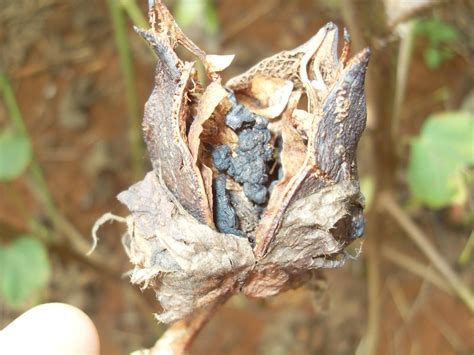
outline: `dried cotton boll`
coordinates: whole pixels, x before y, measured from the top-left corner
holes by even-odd
[[[156,317],[163,322],[186,321],[202,311],[220,304],[233,294],[240,292],[253,297],[268,297],[309,281],[318,269],[343,266],[347,259],[345,249],[354,239],[362,236],[364,199],[359,188],[355,152],[366,121],[364,79],[370,53],[366,49],[348,60],[350,44],[347,35],[341,58],[337,57],[338,28],[331,22],[300,47],[275,54],[223,85],[217,69],[221,70],[230,63],[229,58],[209,57],[183,34],[162,3],[158,1],[152,13],[152,30],[136,30],[155,51],[157,58],[154,88],[145,106],[143,131],[153,169],[145,178],[117,196],[130,210],[124,245],[134,267],[130,274],[132,282],[154,289],[164,311]],[[174,50],[179,43],[202,61],[212,82],[206,87],[199,83],[194,63],[181,60]],[[305,110],[299,104],[303,96],[308,104]]]

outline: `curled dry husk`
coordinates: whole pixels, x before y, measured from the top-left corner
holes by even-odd
[[[117,196],[131,212],[124,244],[134,268],[131,274],[131,282],[155,289],[163,311],[157,318],[166,324],[185,318],[238,292],[254,297],[267,297],[300,285],[311,277],[316,269],[342,266],[346,260],[345,247],[363,232],[363,198],[359,189],[355,153],[358,141],[365,126],[366,112],[363,85],[370,51],[365,50],[348,60],[350,41],[345,33],[345,44],[339,59],[337,53],[338,29],[330,22],[305,44],[292,50],[284,51],[262,61],[248,71],[222,85],[218,72],[229,65],[232,57],[209,56],[193,44],[181,31],[163,8],[158,8],[156,16],[161,22],[148,31],[136,29],[155,51],[157,58],[154,89],[145,107],[143,130],[153,168],[144,179]],[[219,233],[216,227],[212,183],[216,173],[207,147],[218,144],[236,145],[236,135],[224,123],[224,117],[231,107],[229,89],[251,111],[267,118],[273,135],[281,138],[280,162],[283,175],[276,183],[254,229],[254,245],[240,235]],[[204,63],[211,82],[205,89],[199,82],[193,62],[180,60],[174,50],[179,43],[192,52]]]

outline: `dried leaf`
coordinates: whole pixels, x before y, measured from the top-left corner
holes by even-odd
[[[354,57],[340,75],[339,79],[330,87],[327,95],[321,103],[321,118],[314,118],[309,139],[305,163],[296,176],[292,177],[291,180],[283,179],[275,189],[279,194],[273,193],[271,197],[256,234],[257,242],[256,253],[257,257],[263,257],[267,251],[269,245],[277,232],[284,214],[289,205],[301,198],[306,197],[324,188],[338,183],[342,181],[349,181],[357,179],[355,159],[355,153],[359,139],[365,127],[366,113],[364,91],[364,79],[370,52],[366,49]],[[348,241],[358,236],[361,227],[357,225],[363,219],[362,212],[363,206],[354,206],[354,211],[357,209],[354,228],[354,235],[345,236]]]
[[[193,72],[193,63],[181,61],[176,55],[168,42],[153,32],[137,31],[148,41],[158,56],[155,78],[155,86],[152,93],[145,106],[145,112],[143,122],[143,131],[154,170],[159,177],[183,207],[200,222],[213,227],[213,219],[210,206],[201,175],[199,170],[193,162],[193,158],[187,145],[186,126],[191,117],[190,108],[187,104],[187,95],[192,88]]]
[[[269,77],[292,81],[297,89],[301,88],[302,84],[300,74],[300,68],[303,60],[307,62],[303,64],[306,73],[306,66],[313,55],[318,49],[326,37],[328,33],[337,33],[337,28],[334,23],[330,22],[322,28],[310,39],[305,43],[294,49],[283,51],[263,60],[242,74],[230,79],[225,86],[235,91],[247,90],[253,78],[258,75],[263,75]]]
[[[282,138],[283,144],[281,153],[280,157],[282,166],[283,168],[284,178],[288,179],[296,175],[303,165],[305,159],[307,148],[301,136],[291,124],[287,121],[283,122],[282,129]]]
[[[248,92],[241,92],[239,96],[239,102],[249,108],[253,112],[269,119],[273,119],[281,115],[284,110],[293,91],[294,84],[290,81],[277,78],[266,77],[261,75],[256,75],[251,81]]]
[[[189,140],[189,146],[195,162],[198,160],[201,147],[201,134],[204,130],[203,126],[206,121],[209,120],[219,104],[228,96],[228,92],[219,84],[213,81],[206,89],[199,101],[197,108],[197,114],[191,125],[188,136]]]
[[[299,109],[295,109],[290,119],[293,125],[300,133],[302,135],[307,139],[310,135],[314,119],[318,119],[320,118],[304,110]]]
[[[321,43],[317,51],[313,57],[308,72],[310,79],[315,81],[318,88],[326,88],[333,84],[338,76],[342,68],[337,55],[338,37],[337,27],[335,30],[328,30],[324,39]]]
[[[206,60],[208,64],[208,69],[214,72],[219,72],[225,70],[232,62],[235,57],[235,55],[206,55]]]
[[[213,81],[206,89],[200,99],[197,108],[197,113],[190,127],[188,137],[189,143],[189,147],[194,159],[194,163],[200,170],[202,177],[205,191],[208,201],[213,202],[213,197],[212,184],[213,174],[212,170],[202,153],[202,144],[201,135],[204,130],[204,126],[206,123],[216,111],[218,106],[227,98],[228,92],[219,84]],[[213,207],[211,202],[209,207],[212,215],[213,211]]]
[[[117,197],[130,210],[133,221],[133,226],[125,237],[124,243],[127,247],[127,252],[135,267],[131,274],[131,282],[148,285],[157,277],[157,297],[165,312],[159,316],[159,320],[166,323],[185,318],[198,308],[205,307],[221,296],[238,289],[245,278],[245,274],[253,267],[255,261],[251,246],[246,239],[235,236],[218,233],[205,224],[200,223],[174,202],[172,196],[161,184],[154,173],[150,171],[144,180],[134,185]]]
[[[360,193],[358,183],[354,181],[346,181],[323,188],[305,197],[301,198],[290,205],[284,215],[279,229],[272,242],[267,256],[258,263],[273,263],[278,262],[283,268],[303,270],[324,267],[331,267],[332,263],[331,256],[336,255],[343,247],[345,241],[339,239],[340,235],[336,229],[339,221],[350,215],[353,204],[363,204],[363,198]],[[328,265],[324,264],[328,260]]]

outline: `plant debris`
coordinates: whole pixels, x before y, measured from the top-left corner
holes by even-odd
[[[338,28],[330,22],[307,42],[299,47],[276,54],[223,85],[219,73],[229,65],[233,57],[208,55],[184,35],[162,3],[158,0],[150,13],[150,30],[135,29],[155,51],[157,58],[154,89],[144,108],[143,131],[153,169],[145,178],[117,196],[131,211],[127,221],[129,227],[124,239],[124,245],[132,263],[131,282],[154,288],[163,310],[157,319],[167,323],[188,319],[201,311],[221,303],[238,291],[253,297],[267,297],[300,285],[314,277],[316,269],[339,267],[348,259],[344,249],[355,239],[362,236],[364,199],[359,188],[355,152],[366,121],[364,79],[369,57],[368,48],[349,59],[350,39],[346,33],[341,58],[337,55]],[[198,79],[194,63],[182,61],[174,50],[179,45],[185,47],[203,63],[211,82],[206,88]]]

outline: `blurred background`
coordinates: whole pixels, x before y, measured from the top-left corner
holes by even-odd
[[[474,174],[474,5],[473,1],[319,0],[172,0],[165,2],[188,35],[208,53],[237,54],[232,67],[224,73],[227,80],[267,56],[303,43],[328,21],[347,27],[352,36],[354,52],[368,46],[373,50],[367,79],[368,127],[359,146],[359,165],[361,184],[368,203],[366,235],[361,256],[340,269],[324,271],[328,282],[315,284],[265,300],[251,300],[237,295],[219,310],[194,343],[192,354],[472,354],[474,350],[473,288],[474,254]],[[114,197],[142,177],[150,168],[142,140],[140,126],[143,107],[153,85],[154,56],[131,26],[148,27],[146,0],[0,0],[0,329],[34,304],[55,301],[70,303],[84,310],[94,321],[100,333],[103,354],[121,354],[152,345],[164,330],[151,315],[160,309],[152,293],[130,285],[123,274],[131,268],[120,241],[125,226],[109,223],[100,230],[99,248],[87,258],[92,225],[105,211],[124,216],[128,213]]]

